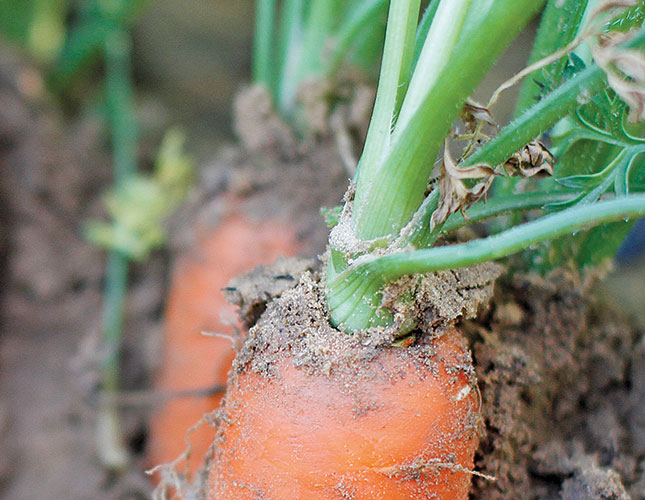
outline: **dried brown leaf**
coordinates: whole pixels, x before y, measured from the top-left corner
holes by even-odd
[[[437,209],[433,212],[430,224],[431,230],[437,225],[443,223],[450,215],[459,211],[463,211],[471,205],[484,197],[489,189],[494,178],[497,174],[493,168],[485,164],[480,164],[465,168],[459,168],[452,157],[446,143],[444,153],[438,185],[440,197]],[[469,188],[463,181],[465,179],[483,179]]]
[[[467,99],[462,109],[460,116],[466,127],[466,131],[470,133],[474,132],[478,122],[483,122],[493,126],[497,126],[488,108],[481,105],[470,99]]]
[[[460,168],[456,166],[449,153],[444,155],[444,165],[448,175],[455,179],[478,179],[497,174],[493,168],[486,164],[478,164],[465,168]],[[449,158],[445,158],[447,154]]]
[[[519,175],[523,177],[532,177],[541,178],[553,175],[553,157],[546,147],[539,141],[532,141],[506,161],[503,166],[504,169],[509,176]]]

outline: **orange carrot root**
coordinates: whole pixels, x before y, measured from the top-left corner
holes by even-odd
[[[294,366],[293,353],[288,350],[273,364],[271,376],[246,369],[233,378],[226,397],[225,410],[210,471],[208,498],[213,500],[290,499],[324,500],[350,498],[355,500],[422,499],[465,500],[468,496],[479,422],[479,401],[467,345],[460,333],[452,327],[438,337],[413,347],[365,349],[364,362],[355,370],[335,370],[325,373]],[[362,347],[358,344],[355,359],[361,359]]]

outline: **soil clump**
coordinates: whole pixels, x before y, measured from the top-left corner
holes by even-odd
[[[506,276],[499,281],[491,307],[482,318],[462,324],[471,339],[477,375],[483,400],[484,433],[476,461],[477,469],[497,478],[493,483],[476,477],[471,498],[493,500],[527,499],[562,500],[645,500],[645,449],[643,437],[645,427],[645,401],[642,382],[645,376],[645,354],[643,334],[622,314],[569,273],[559,270],[544,278],[532,275]]]

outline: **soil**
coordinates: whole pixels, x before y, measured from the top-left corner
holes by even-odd
[[[545,278],[524,275],[506,276],[500,280],[490,309],[481,319],[463,324],[470,337],[483,400],[483,410],[486,428],[476,460],[478,470],[497,478],[492,482],[475,477],[472,499],[512,499],[611,500],[645,500],[645,415],[642,380],[645,375],[645,341],[642,330],[637,329],[606,297],[600,298],[571,275],[564,272],[557,272]]]
[[[97,408],[97,370],[101,355],[98,345],[104,262],[104,254],[84,241],[81,226],[87,218],[101,215],[100,195],[109,183],[110,166],[99,121],[90,117],[73,124],[67,123],[45,95],[40,73],[15,54],[0,45],[0,189],[2,212],[2,293],[0,297],[1,332],[0,337],[0,429],[2,445],[0,452],[0,496],[12,500],[39,498],[65,499],[142,498],[149,489],[134,457],[132,472],[117,477],[104,469],[95,455],[95,419]],[[144,387],[146,350],[142,332],[151,332],[158,321],[158,308],[163,299],[164,255],[157,255],[145,269],[134,266],[125,327],[129,333],[123,348],[123,387],[127,390]],[[124,430],[133,451],[140,447],[144,420],[135,412],[124,412]]]

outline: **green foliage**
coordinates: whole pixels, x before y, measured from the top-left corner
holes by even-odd
[[[529,62],[531,64],[551,54],[564,47],[572,41],[578,33],[587,4],[589,0],[549,0],[543,12],[539,29],[534,43]],[[567,57],[566,56],[540,70],[537,75],[531,75],[522,85],[516,106],[515,116],[527,109],[543,95],[546,88],[553,90],[566,76],[564,70],[567,63]]]
[[[278,3],[274,0],[258,0],[253,64],[254,80],[264,85],[271,91],[278,110],[284,117],[296,122],[295,116],[298,111],[298,93],[303,82],[334,77],[345,62],[350,62],[364,68],[373,68],[377,62],[382,44],[385,18],[388,2],[383,0],[287,0]]]
[[[0,4],[0,34],[12,41],[26,48],[30,55],[40,63],[49,63],[56,57],[65,37],[65,27],[64,22],[69,6],[67,0],[3,0]]]
[[[179,206],[189,188],[192,177],[193,167],[192,160],[186,156],[183,150],[183,136],[174,129],[166,134],[155,163],[155,169],[152,175],[133,175],[105,195],[105,207],[111,221],[107,222],[94,220],[88,222],[85,229],[87,239],[100,247],[115,251],[132,259],[139,260],[145,259],[151,251],[163,245],[166,238],[164,222],[168,215]]]
[[[556,165],[556,180],[559,186],[553,188],[578,193],[571,201],[546,206],[551,210],[558,210],[571,206],[591,204],[608,194],[618,197],[644,191],[640,180],[644,171],[645,138],[634,135],[637,130],[628,131],[627,120],[628,109],[624,102],[609,88],[597,95],[588,103],[578,108],[559,128],[559,135],[553,135],[553,151],[558,158]],[[632,225],[634,221],[611,223],[552,242],[539,252],[533,254],[532,267],[546,271],[558,266],[567,265],[580,269],[600,266],[613,257]]]

